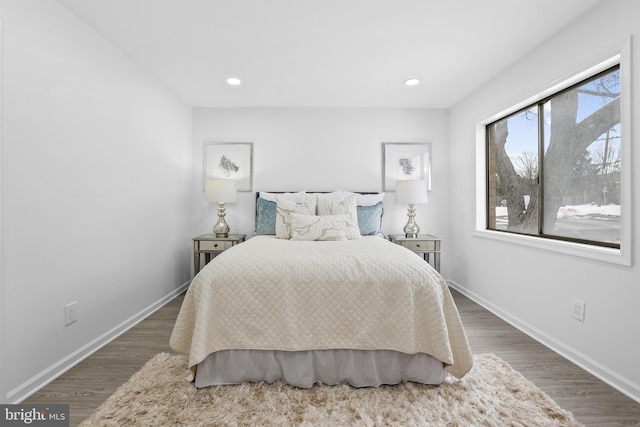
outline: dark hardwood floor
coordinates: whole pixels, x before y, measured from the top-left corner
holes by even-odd
[[[494,353],[509,363],[546,393],[563,408],[572,412],[579,421],[588,426],[640,426],[640,404],[634,401],[553,352],[459,293],[452,289],[474,353]],[[24,403],[70,403],[71,426],[75,426],[85,419],[123,383],[158,352],[172,352],[168,344],[173,325],[184,297],[180,296],[112,342],[27,399]]]

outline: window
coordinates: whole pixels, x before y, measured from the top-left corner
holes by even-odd
[[[486,125],[487,185],[487,229],[620,249],[621,233],[621,134],[620,66],[616,65],[572,86],[529,105],[518,111]]]

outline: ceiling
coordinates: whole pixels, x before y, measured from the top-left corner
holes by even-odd
[[[602,0],[232,0],[57,0],[158,79],[181,100],[195,107],[368,107],[450,108],[482,84]],[[234,88],[225,82],[228,76],[241,77],[243,84]],[[409,77],[420,77],[420,85],[407,87],[402,82]]]

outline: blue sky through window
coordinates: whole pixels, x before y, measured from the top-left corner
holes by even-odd
[[[505,149],[516,169],[519,165],[519,157],[524,153],[533,153],[537,158],[538,146],[538,122],[537,105],[529,109],[518,113],[508,118],[508,136]],[[618,69],[610,73],[587,82],[579,87],[571,90],[578,90],[578,105],[577,122],[579,123],[594,112],[611,102],[620,94],[620,73]],[[549,103],[547,102],[544,109],[545,133],[545,151],[548,146],[550,135],[550,116]],[[620,135],[620,126],[616,125],[611,133],[615,136]],[[613,96],[604,96],[595,94],[603,91],[611,93]],[[613,143],[620,143],[616,138]]]

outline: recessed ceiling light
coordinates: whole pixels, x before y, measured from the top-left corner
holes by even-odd
[[[404,84],[408,86],[415,86],[419,84],[420,82],[421,81],[417,78],[409,78],[404,81]]]
[[[228,84],[232,86],[237,86],[241,85],[242,81],[239,78],[235,77],[230,77],[226,79],[227,84]]]

